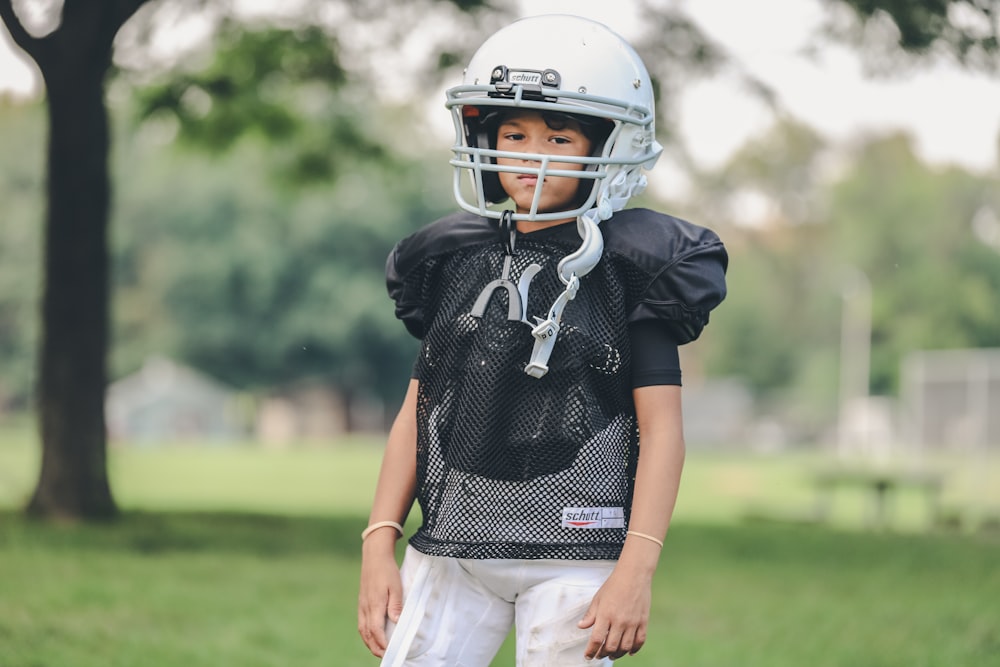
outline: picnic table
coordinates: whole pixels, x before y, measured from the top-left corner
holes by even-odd
[[[813,483],[817,494],[815,511],[817,520],[826,520],[831,513],[835,496],[845,489],[857,489],[870,498],[869,525],[878,528],[889,528],[893,518],[893,498],[900,491],[906,489],[914,490],[923,495],[927,510],[928,525],[933,525],[940,515],[940,498],[944,480],[942,474],[931,471],[905,471],[839,467],[820,470],[813,476]]]

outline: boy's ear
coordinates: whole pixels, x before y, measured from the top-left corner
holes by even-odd
[[[500,182],[498,173],[492,172],[482,172],[482,176],[483,194],[486,201],[492,204],[496,204],[506,200],[510,197],[503,188]]]
[[[472,146],[482,149],[495,149],[501,114],[497,111],[479,109],[477,113],[464,116],[468,143]],[[481,177],[484,197],[488,203],[495,204],[506,200],[510,197],[501,186],[498,174],[494,172],[483,172]],[[490,159],[490,163],[495,163],[495,159]]]

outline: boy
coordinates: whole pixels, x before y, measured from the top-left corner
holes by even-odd
[[[439,220],[400,242],[389,257],[386,277],[397,315],[423,345],[404,401],[389,436],[368,528],[364,532],[358,631],[383,665],[488,666],[512,625],[516,628],[518,666],[600,664],[639,651],[646,639],[652,580],[676,497],[684,455],[677,346],[696,338],[725,293],[726,252],[715,233],[644,209],[621,210],[646,184],[641,168],[651,168],[661,149],[654,136],[652,87],[646,69],[631,47],[604,26],[573,16],[545,16],[520,20],[489,38],[470,61],[463,84],[447,92],[456,125],[455,196],[464,212]],[[409,543],[401,570],[397,569],[393,547],[414,499],[419,501],[424,522]],[[472,197],[461,188],[466,172],[472,176]],[[493,206],[510,199],[513,209]]]

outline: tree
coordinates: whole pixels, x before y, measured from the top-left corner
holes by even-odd
[[[150,146],[140,131],[118,145],[126,164],[148,164],[141,172],[120,173],[117,178],[123,189],[117,212],[127,223],[117,232],[115,247],[115,340],[112,369],[128,373],[140,365],[151,348],[177,358],[240,390],[257,395],[304,380],[334,386],[346,400],[356,393],[380,400],[391,411],[399,404],[416,343],[395,320],[385,289],[383,268],[387,253],[397,239],[452,209],[445,152],[430,170],[426,161],[406,165],[398,155],[391,170],[350,160],[349,150],[333,159],[335,172],[350,172],[332,182],[289,190],[274,186],[274,149],[264,142],[248,141],[209,159],[178,146]]]
[[[853,169],[832,187],[828,242],[832,254],[847,258],[868,276],[874,293],[871,390],[882,395],[898,389],[898,371],[906,352],[922,349],[994,347],[1000,345],[1000,315],[996,308],[996,295],[1000,289],[1000,265],[994,250],[976,239],[971,223],[978,209],[1000,210],[1000,181],[994,175],[974,176],[957,168],[931,169],[915,156],[908,137],[897,135],[873,140],[862,146]]]
[[[41,241],[39,218],[40,205],[37,194],[42,190],[42,156],[36,149],[44,131],[39,104],[6,103],[0,97],[0,146],[5,147],[0,153],[0,200],[3,204],[0,225],[0,411],[24,409],[29,404],[34,365],[37,322],[35,314],[39,296],[38,286],[40,274],[36,262],[31,261]]]
[[[26,510],[36,516],[90,519],[111,518],[118,512],[107,479],[104,398],[110,317],[108,237],[111,190],[108,172],[109,130],[104,84],[112,65],[113,43],[122,26],[149,0],[64,1],[60,7],[58,25],[50,33],[37,37],[26,27],[14,7],[15,0],[0,0],[0,16],[15,42],[39,67],[47,95],[48,137],[41,342],[38,360],[37,412],[42,444],[42,464],[38,484]],[[464,14],[482,8],[482,0],[449,0]],[[307,170],[323,167],[322,159],[301,165]]]
[[[832,35],[852,43],[864,52],[874,56],[873,68],[897,68],[900,64],[900,57],[925,61],[934,56],[948,55],[967,68],[994,74],[1000,73],[1000,0],[825,0],[829,6],[849,9],[849,20],[845,22],[830,21],[827,27]]]
[[[728,278],[730,289],[725,306],[716,313],[707,332],[712,344],[704,346],[705,364],[711,373],[739,376],[754,392],[758,408],[781,418],[801,440],[815,438],[829,420],[829,407],[835,400],[836,356],[837,330],[837,257],[831,256],[826,227],[826,203],[828,187],[822,172],[830,147],[812,130],[788,117],[745,144],[719,169],[697,174],[697,210],[725,230],[723,234],[732,259]]]
[[[379,99],[369,80],[341,65],[343,49],[332,29],[309,25],[255,25],[226,20],[214,36],[211,54],[198,70],[182,71],[139,89],[135,97],[140,117],[173,129],[179,147],[192,149],[203,162],[205,153],[228,175],[239,169],[243,183],[216,179],[212,193],[200,188],[216,208],[210,215],[191,210],[175,227],[187,229],[187,236],[169,234],[173,247],[183,253],[197,239],[202,253],[209,248],[212,261],[161,281],[162,303],[176,329],[174,352],[181,359],[234,386],[258,392],[306,379],[330,384],[348,403],[364,393],[394,408],[401,399],[414,348],[403,328],[394,323],[384,287],[384,259],[396,239],[451,209],[450,179],[444,170],[431,170],[408,154],[425,148],[414,111],[398,112]],[[163,252],[163,247],[134,247],[137,252]],[[440,165],[448,166],[443,150]]]
[[[75,518],[107,518],[117,514],[106,473],[106,442],[103,403],[106,380],[109,310],[108,287],[108,235],[110,188],[108,172],[109,133],[104,91],[105,78],[111,66],[112,44],[119,29],[147,0],[122,0],[94,3],[83,0],[65,0],[59,26],[43,37],[32,36],[22,23],[9,0],[0,0],[0,14],[15,43],[37,62],[47,93],[48,135],[44,263],[45,269],[37,406],[43,453],[39,481],[27,509],[33,515]]]
[[[848,160],[843,155],[835,178],[802,178],[814,166],[823,162],[823,152],[795,126],[780,126],[742,149],[706,183],[706,194],[720,200],[717,220],[727,227],[725,237],[731,258],[727,304],[714,315],[705,352],[709,372],[740,376],[753,390],[761,408],[776,413],[802,438],[817,438],[835,417],[844,294],[850,271],[864,273],[872,295],[870,393],[890,396],[899,391],[899,372],[905,356],[912,350],[1000,346],[1000,315],[995,306],[1000,284],[1000,266],[995,249],[976,238],[974,222],[980,211],[1000,211],[1000,183],[996,175],[976,175],[955,167],[935,168],[920,162],[905,134],[871,138],[860,144]],[[725,206],[725,193],[742,185],[767,193],[773,204],[755,226],[738,224],[741,208]],[[808,218],[793,215],[800,195],[813,202]]]
[[[112,65],[113,42],[121,27],[149,0],[63,1],[57,27],[43,37],[31,34],[14,9],[14,0],[0,0],[0,16],[14,40],[38,65],[47,92],[48,136],[43,297],[37,397],[38,418],[43,450],[40,478],[26,511],[35,516],[90,519],[111,518],[118,512],[107,480],[104,394],[107,378],[106,360],[109,336],[109,272],[108,237],[111,190],[108,170],[109,132],[104,83]],[[464,13],[483,7],[482,0],[449,0]]]

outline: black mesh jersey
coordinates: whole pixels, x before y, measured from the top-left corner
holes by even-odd
[[[600,262],[582,281],[577,297],[566,306],[547,374],[537,379],[524,373],[534,342],[531,331],[535,316],[543,318],[564,287],[556,271],[557,262],[580,246],[574,222],[516,236],[512,255],[495,222],[463,212],[440,220],[399,242],[387,261],[387,284],[399,318],[423,342],[415,370],[419,381],[417,412],[417,497],[424,520],[410,544],[426,554],[467,558],[511,558],[614,559],[619,555],[626,532],[639,440],[631,391],[629,323],[658,321],[679,345],[695,339],[708,321],[709,313],[725,296],[726,251],[716,234],[704,228],[644,209],[628,209],[601,224],[606,247]]]

